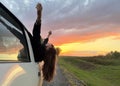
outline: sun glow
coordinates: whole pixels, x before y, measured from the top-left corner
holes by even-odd
[[[17,61],[18,60],[17,56],[19,55],[17,54],[0,54],[0,60],[13,60]]]
[[[120,51],[120,47],[118,47],[120,43],[120,40],[119,39],[115,39],[114,40],[115,36],[111,36],[109,37],[101,38],[94,41],[83,43],[78,42],[72,43],[64,44],[60,46],[57,47],[60,47],[62,50],[61,55],[78,55],[82,56],[81,55],[83,56],[87,56],[91,55],[89,56],[96,55],[103,55],[111,51]]]

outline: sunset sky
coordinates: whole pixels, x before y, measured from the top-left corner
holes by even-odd
[[[61,55],[85,56],[102,55],[114,50],[120,51],[120,0],[0,0],[19,20],[23,23],[28,30],[28,31],[32,32],[32,28],[35,20],[36,18],[36,11],[35,6],[37,2],[41,2],[43,6],[42,21],[42,37],[44,38],[49,30],[52,30],[53,33],[50,39],[50,43],[53,43],[56,47],[60,47],[62,50]]]

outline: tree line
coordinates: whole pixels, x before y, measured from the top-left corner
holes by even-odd
[[[114,58],[120,58],[120,52],[116,51],[113,51],[109,52],[109,53],[105,55],[105,57]]]

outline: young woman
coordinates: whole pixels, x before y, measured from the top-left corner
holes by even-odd
[[[35,61],[39,63],[40,71],[42,71],[43,75],[43,79],[47,81],[51,81],[53,78],[55,71],[56,57],[57,53],[55,47],[51,44],[48,43],[49,38],[52,33],[50,30],[47,37],[43,42],[40,34],[41,32],[41,20],[42,10],[42,6],[39,2],[36,6],[37,12],[37,18],[33,28],[33,37],[32,41],[33,41],[32,43],[35,56]]]
[[[37,12],[37,18],[33,28],[33,37],[28,31],[28,34],[30,38],[32,45],[33,50],[36,63],[37,62],[38,62],[40,70],[41,75],[40,80],[39,86],[40,86],[41,83],[42,85],[42,79],[43,79],[50,82],[53,79],[55,71],[56,57],[59,51],[58,50],[56,51],[55,47],[51,44],[48,43],[49,38],[52,33],[50,30],[47,37],[43,42],[40,34],[41,32],[41,20],[42,10],[42,6],[39,2],[36,6]],[[22,34],[17,31],[16,31],[11,27],[8,25],[0,18],[0,22],[4,24],[8,30],[12,32],[19,40],[20,38],[20,42],[24,45],[22,46],[25,46],[23,38]],[[25,51],[24,48],[20,51],[24,52]]]

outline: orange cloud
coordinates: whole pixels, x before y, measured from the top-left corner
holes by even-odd
[[[85,56],[89,56],[100,55],[104,55],[109,52],[112,51],[120,51],[120,46],[119,48],[120,40],[116,40],[112,38],[114,38],[117,36],[110,36],[108,37],[100,38],[93,41],[85,42],[80,42],[82,43],[78,42],[68,43],[57,46],[58,48],[59,46],[62,50],[61,55],[72,55]]]
[[[104,37],[114,36],[118,38],[120,35],[120,33],[112,32],[107,33],[109,32],[104,32],[102,33],[93,33],[85,35],[75,34],[74,33],[72,34],[65,35],[57,37],[52,37],[54,38],[50,39],[50,42],[56,45],[56,46],[68,43],[81,42],[79,43],[83,42],[87,42],[94,41],[100,38],[106,38]]]

